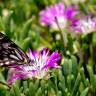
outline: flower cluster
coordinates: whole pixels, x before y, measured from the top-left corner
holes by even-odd
[[[44,78],[48,78],[50,77],[49,72],[50,72],[49,68],[52,67],[56,68],[60,68],[62,67],[57,64],[57,63],[61,58],[61,56],[58,52],[58,51],[53,52],[49,57],[49,51],[51,50],[44,49],[39,52],[33,51],[30,49],[29,48],[29,53],[28,55],[31,61],[30,64],[22,65],[14,66],[12,67],[12,71],[8,74],[10,77],[7,82],[9,83],[7,84],[11,84],[16,80],[20,78],[22,79],[31,78],[31,79],[36,78],[40,79]]]
[[[44,10],[40,12],[40,19],[41,23],[46,24],[44,25],[48,25],[52,28],[58,30],[56,29],[61,29],[62,31],[65,27],[66,28],[70,29],[70,31],[80,32],[84,34],[86,34],[92,32],[96,30],[96,18],[91,18],[91,16],[87,15],[89,16],[84,16],[84,13],[82,18],[82,16],[79,16],[80,14],[80,10],[78,10],[77,6],[70,6],[72,5],[67,6],[66,8],[62,2],[60,3],[58,3],[54,5],[48,7]],[[78,19],[78,15],[79,17]]]
[[[58,23],[61,28],[64,28],[66,26],[67,22],[68,19],[72,19],[77,13],[77,8],[74,6],[68,6],[66,9],[63,3],[59,3],[57,4],[56,4],[52,6],[47,7],[46,9],[40,12],[40,22],[43,24],[51,26],[53,28],[57,28],[57,24],[55,23]]]

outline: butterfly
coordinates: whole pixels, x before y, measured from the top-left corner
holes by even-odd
[[[0,32],[0,67],[9,66],[16,64],[28,64],[26,63],[30,62],[30,60],[28,56],[26,56],[28,55],[24,53],[23,50],[12,41],[4,34]]]

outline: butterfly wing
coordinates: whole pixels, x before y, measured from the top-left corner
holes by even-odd
[[[29,60],[28,56],[24,53],[20,47],[19,47],[5,35],[4,34],[0,32],[0,66],[6,65],[9,66],[15,64],[23,64],[28,62]]]

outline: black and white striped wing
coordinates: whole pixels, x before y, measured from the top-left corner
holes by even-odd
[[[5,65],[9,66],[15,64],[23,64],[28,62],[29,60],[28,56],[24,53],[20,47],[19,47],[5,35],[4,34],[0,32],[0,66],[5,66]]]

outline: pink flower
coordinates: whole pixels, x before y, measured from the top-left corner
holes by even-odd
[[[57,4],[56,4],[52,6],[47,7],[46,9],[40,12],[40,19],[41,23],[48,24],[48,25],[52,24],[53,21],[54,23],[55,19],[55,18],[60,17],[64,18],[64,8],[65,10],[64,5],[63,3],[59,3]]]
[[[56,20],[57,21],[60,27],[63,28],[66,26],[67,20],[72,19],[78,12],[77,13],[77,8],[74,6],[69,6],[65,8],[64,4],[61,2],[60,3],[47,7],[46,9],[40,12],[40,20],[41,24],[43,24],[51,26],[53,28],[54,26],[57,30]]]
[[[10,77],[7,82],[9,83],[7,84],[11,84],[16,80],[20,78],[22,79],[31,78],[31,79],[34,78],[40,79],[45,78],[49,78],[50,75],[49,74],[50,70],[48,69],[52,67],[55,68],[60,68],[62,67],[57,64],[57,63],[61,58],[61,56],[58,52],[58,51],[53,52],[49,57],[49,51],[51,50],[44,49],[39,52],[35,51],[32,51],[30,48],[29,51],[28,55],[31,61],[30,64],[23,65],[13,66],[12,70],[9,74]]]
[[[84,17],[80,19],[74,19],[71,26],[71,29],[76,32],[80,32],[84,34],[90,33],[96,31],[96,18],[91,18],[91,16],[86,16],[88,17]]]

